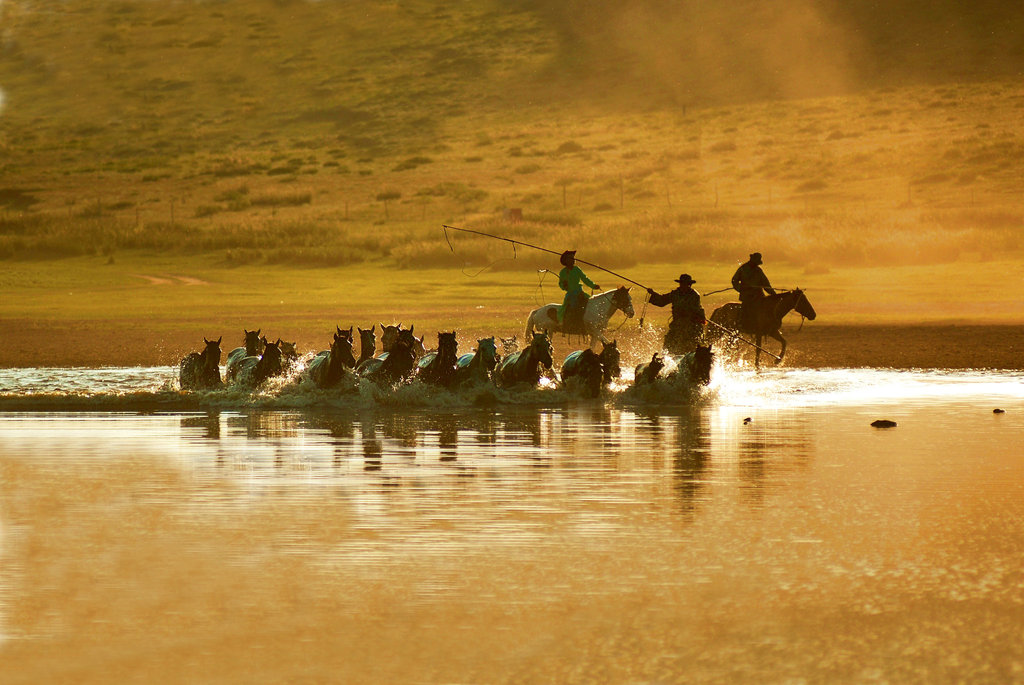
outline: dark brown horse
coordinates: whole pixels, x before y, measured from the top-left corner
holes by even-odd
[[[204,338],[205,347],[202,353],[192,352],[180,361],[179,383],[182,390],[209,389],[219,387],[221,383],[219,366],[221,357],[220,338],[215,341],[211,341]]]
[[[552,365],[552,345],[546,333],[533,333],[531,341],[528,347],[509,356],[502,361],[498,369],[497,379],[502,386],[506,387],[523,383],[534,386],[538,384],[544,370],[549,370]]]
[[[478,339],[476,351],[459,356],[457,363],[456,374],[456,385],[488,383],[491,379],[491,375],[497,363],[498,359],[494,337]]]
[[[420,358],[417,364],[418,375],[424,382],[445,387],[451,387],[456,379],[456,370],[458,362],[456,332],[438,332],[438,351],[427,353]]]
[[[308,375],[316,386],[322,388],[328,388],[337,386],[343,378],[350,377],[354,380],[354,373],[350,370],[356,365],[352,350],[351,330],[347,336],[340,328],[334,335],[330,350],[320,352],[310,363],[308,369]]]
[[[753,330],[746,330],[741,324],[741,303],[728,303],[714,310],[710,318],[713,324],[712,329],[722,335],[727,333],[721,329],[727,329],[736,333],[745,333],[754,336],[755,354],[755,367],[759,367],[759,361],[763,338],[768,337],[778,341],[781,345],[781,349],[776,359],[776,364],[781,363],[787,349],[787,342],[780,332],[782,321],[786,314],[793,310],[810,320],[816,319],[816,312],[803,291],[798,288],[794,290],[768,295],[750,305],[756,307],[751,317]]]
[[[240,362],[247,357],[258,357],[263,351],[266,342],[265,338],[261,338],[261,329],[250,331],[244,329],[244,335],[243,346],[232,349],[228,354],[226,360],[225,382],[231,382],[237,374]]]
[[[376,352],[376,325],[372,325],[370,329],[366,329],[358,328],[360,343],[360,356],[356,363],[356,368],[363,362],[373,358]]]

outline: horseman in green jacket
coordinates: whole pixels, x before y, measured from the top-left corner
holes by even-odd
[[[672,316],[664,341],[664,347],[672,355],[683,355],[694,351],[703,334],[706,317],[705,311],[700,302],[700,295],[691,287],[696,281],[688,274],[682,274],[676,281],[680,286],[666,294],[659,294],[650,288],[646,289],[650,297],[650,304],[661,307],[671,304]]]
[[[762,256],[758,251],[749,255],[749,260],[739,267],[732,278],[732,287],[738,291],[741,304],[741,329],[747,332],[755,332],[756,322],[756,315],[760,302],[765,298],[765,291],[772,295],[776,294],[767,277],[761,268],[763,261]]]
[[[559,287],[566,292],[562,305],[558,309],[558,319],[565,333],[584,333],[584,321],[583,316],[589,297],[583,290],[582,283],[593,289],[599,289],[598,285],[590,280],[579,266],[575,264],[575,250],[566,250],[560,257],[560,263],[564,266],[559,273]]]

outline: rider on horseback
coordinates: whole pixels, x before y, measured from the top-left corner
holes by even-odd
[[[558,309],[557,315],[563,331],[567,333],[584,333],[584,328],[583,316],[589,296],[583,290],[581,282],[593,289],[599,289],[598,285],[590,280],[579,266],[575,264],[575,250],[566,250],[560,257],[560,262],[564,267],[559,273],[559,287],[566,292],[563,303]]]
[[[765,296],[765,291],[772,295],[776,293],[760,266],[763,262],[762,255],[758,252],[750,254],[748,261],[739,267],[732,278],[732,287],[739,292],[739,298],[742,306],[741,313],[741,328],[747,332],[752,332],[756,325],[756,313],[758,309],[758,304]]]
[[[652,305],[660,307],[672,304],[672,317],[664,341],[665,350],[674,355],[682,355],[693,351],[701,337],[706,320],[706,315],[700,301],[700,295],[691,287],[696,281],[688,274],[683,273],[676,281],[680,286],[666,294],[659,294],[649,287],[647,291]]]

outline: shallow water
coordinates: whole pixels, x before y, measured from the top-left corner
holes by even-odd
[[[619,391],[597,402],[552,389],[514,393],[457,395],[411,386],[394,394],[321,392],[281,385],[261,393],[220,392],[182,395],[173,388],[174,369],[6,370],[0,372],[0,663],[10,682],[71,681],[320,682],[1024,682],[1024,375],[997,372],[863,369],[750,371],[718,368],[711,387],[693,395],[672,387]],[[880,417],[898,422],[891,430],[870,427]]]

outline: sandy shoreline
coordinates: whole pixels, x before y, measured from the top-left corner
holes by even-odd
[[[800,331],[795,325],[782,331],[790,341],[785,365],[796,367],[966,368],[1024,369],[1024,325],[821,325],[807,322]],[[130,322],[78,322],[71,326],[22,320],[6,322],[5,344],[0,347],[0,367],[77,367],[174,365],[186,353],[198,347],[191,330],[172,333],[159,333]],[[300,350],[320,349],[320,332],[298,330],[297,335]],[[512,335],[511,332],[466,329],[459,334],[465,348],[474,337],[495,333]],[[628,358],[632,342],[628,334],[619,337],[620,347]],[[556,342],[556,355],[570,348],[560,337]],[[235,346],[239,341],[225,340],[222,346],[225,352]],[[777,342],[767,341],[768,349],[776,350]]]

